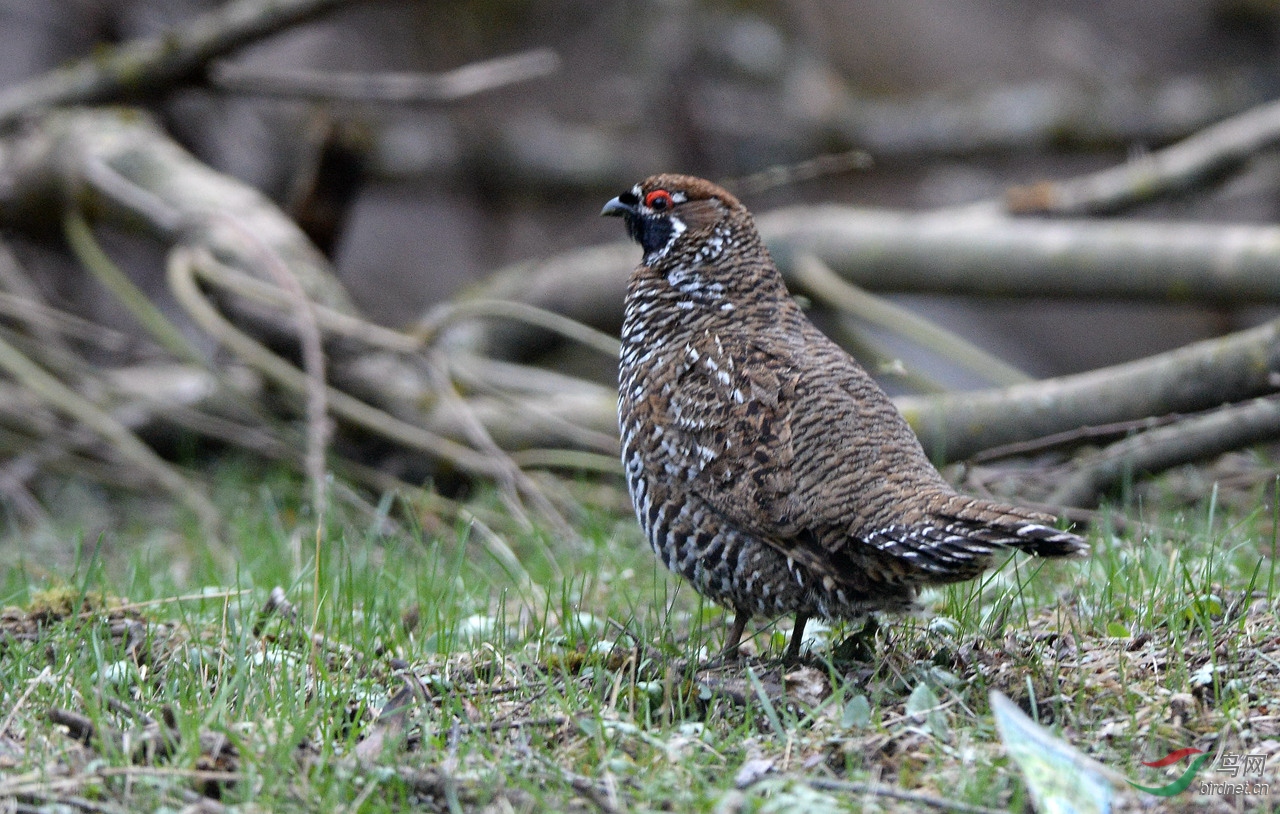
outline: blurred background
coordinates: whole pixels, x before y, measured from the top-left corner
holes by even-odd
[[[924,209],[1000,196],[1008,186],[1111,166],[1277,95],[1280,5],[1268,0],[793,0],[777,3],[686,0],[399,2],[359,2],[231,56],[232,67],[267,73],[282,69],[441,73],[484,60],[548,49],[540,76],[443,103],[410,105],[288,100],[205,84],[144,99],[175,137],[211,166],[249,182],[301,216],[308,188],[321,167],[332,198],[320,214],[322,240],[356,302],[378,322],[399,326],[504,265],[621,238],[617,223],[596,218],[602,201],[654,171],[684,171],[723,181],[826,154],[865,149],[875,165],[745,196],[753,211],[807,201]],[[1145,303],[954,301],[933,297],[899,298],[1036,375],[1075,371],[1180,345],[1192,339],[1257,322],[1260,312]],[[110,43],[157,34],[219,4],[192,0],[4,0],[0,5],[0,83],[11,85]],[[1263,159],[1211,195],[1146,207],[1137,217],[1270,222],[1276,215],[1280,161]],[[73,263],[45,245],[14,236],[20,259],[83,313],[125,326],[129,320],[83,285]],[[126,234],[108,233],[102,239],[135,277],[161,288],[160,248]]]

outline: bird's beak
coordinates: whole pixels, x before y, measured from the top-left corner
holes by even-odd
[[[622,202],[620,196],[613,198],[606,203],[601,212],[601,216],[617,216],[634,215],[636,212],[635,206]]]

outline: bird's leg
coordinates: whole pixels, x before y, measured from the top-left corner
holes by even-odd
[[[748,611],[739,610],[736,613],[724,647],[720,654],[721,658],[727,661],[736,659],[738,655],[739,644],[752,614]]]
[[[791,662],[796,662],[799,658],[804,628],[808,620],[809,616],[803,613],[797,613],[793,630],[792,636],[784,657],[784,661]]]

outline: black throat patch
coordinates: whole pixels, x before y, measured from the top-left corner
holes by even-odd
[[[628,233],[631,238],[640,244],[646,256],[663,250],[674,236],[675,227],[670,217],[660,217],[649,215],[628,215],[625,220]]]

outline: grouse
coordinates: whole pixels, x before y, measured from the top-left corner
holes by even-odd
[[[672,173],[652,176],[606,203],[601,214],[622,217],[629,235],[643,249],[643,259],[629,279],[625,302],[619,382],[619,416],[625,477],[641,527],[664,566],[688,579],[701,594],[735,611],[724,654],[733,657],[751,616],[796,614],[786,657],[797,658],[808,618],[855,619],[873,611],[909,611],[921,586],[969,580],[988,568],[999,549],[1012,548],[1047,557],[1085,554],[1088,547],[1079,536],[1056,528],[1050,515],[957,493],[932,466],[906,421],[864,369],[809,321],[787,290],[745,207],[728,191],[706,180]]]

